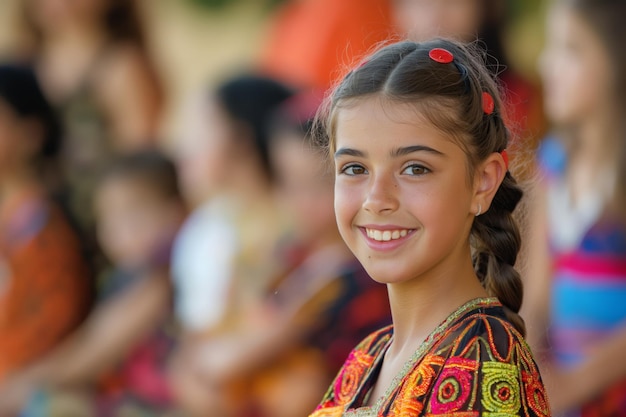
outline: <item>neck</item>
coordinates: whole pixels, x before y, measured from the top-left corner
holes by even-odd
[[[445,265],[441,264],[425,274],[413,280],[401,283],[388,285],[388,289],[394,327],[394,341],[390,349],[390,355],[411,355],[430,333],[454,311],[469,300],[481,297],[486,297],[487,293],[478,280],[473,269],[468,246],[467,255],[463,257],[462,262],[449,262]]]

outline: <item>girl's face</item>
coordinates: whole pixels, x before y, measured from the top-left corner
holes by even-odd
[[[175,203],[158,194],[139,180],[113,177],[104,181],[97,190],[95,197],[95,211],[97,218],[98,240],[105,253],[116,266],[130,268],[146,265],[152,262],[174,234],[178,220]]]
[[[375,97],[364,99],[351,107],[340,109],[337,115],[335,153],[335,211],[340,232],[348,246],[375,280],[385,283],[403,282],[430,273],[443,273],[461,258],[469,256],[469,233],[473,217],[473,189],[469,184],[466,156],[458,145],[424,118],[410,105],[384,102]]]
[[[484,19],[483,0],[394,0],[394,6],[393,10],[394,18],[399,30],[412,40],[420,42],[439,36],[468,41],[474,39]]]
[[[186,130],[177,144],[176,155],[176,161],[180,176],[181,188],[187,200],[193,205],[201,204],[211,196],[224,180],[232,152],[231,146],[234,134],[232,124],[215,99],[208,100],[204,95],[190,104],[187,123],[185,123]]]
[[[317,237],[325,236],[330,230],[336,234],[336,227],[333,209],[333,189],[332,178],[325,164],[322,153],[313,149],[301,137],[297,137],[298,133],[284,132],[275,137],[273,141],[270,154],[276,175],[279,194],[282,202],[292,216],[297,230],[295,230],[301,240],[309,242]]]
[[[576,123],[598,111],[603,111],[609,103],[611,79],[610,62],[607,52],[599,39],[579,15],[565,5],[553,7],[548,18],[546,45],[540,60],[540,67],[545,93],[545,106],[548,117],[555,123],[565,125]]]

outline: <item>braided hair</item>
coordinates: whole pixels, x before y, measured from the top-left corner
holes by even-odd
[[[472,181],[475,167],[493,153],[503,151],[507,146],[510,134],[503,120],[503,106],[494,76],[485,66],[486,54],[473,45],[465,45],[442,38],[420,43],[405,41],[385,46],[366,59],[340,81],[319,113],[313,132],[316,139],[322,140],[330,151],[334,152],[337,111],[343,107],[348,107],[356,101],[372,95],[381,95],[392,102],[413,104],[434,126],[451,137],[467,154],[470,181]],[[489,294],[498,298],[504,307],[508,320],[524,335],[526,326],[518,313],[522,302],[522,280],[514,267],[521,244],[520,233],[512,214],[522,196],[522,191],[511,174],[507,172],[487,212],[475,218],[470,234],[474,266],[477,276]],[[442,48],[451,53],[454,60],[443,63],[437,62],[428,55],[434,48]],[[487,113],[483,107],[483,95],[486,91],[493,98],[494,110]]]

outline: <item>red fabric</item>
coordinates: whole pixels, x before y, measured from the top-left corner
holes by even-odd
[[[80,242],[59,209],[42,200],[27,197],[14,207],[8,215],[0,216],[0,263],[4,265],[5,288],[0,289],[0,382],[8,375],[47,352],[81,322],[87,311],[90,299],[90,281],[89,270],[81,254]]]
[[[277,16],[262,54],[260,64],[261,70],[286,82],[299,86],[307,86],[325,90],[335,82],[356,60],[372,50],[374,46],[387,39],[392,32],[390,0],[293,0],[285,5]]]

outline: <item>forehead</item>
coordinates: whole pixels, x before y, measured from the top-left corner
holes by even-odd
[[[456,139],[449,133],[443,131],[432,123],[421,108],[429,103],[414,104],[382,99],[376,96],[366,98],[353,101],[337,109],[334,128],[334,142],[332,151],[342,147],[360,148],[365,147],[374,147],[381,150],[400,146],[420,144],[436,145],[445,148],[458,147]]]

